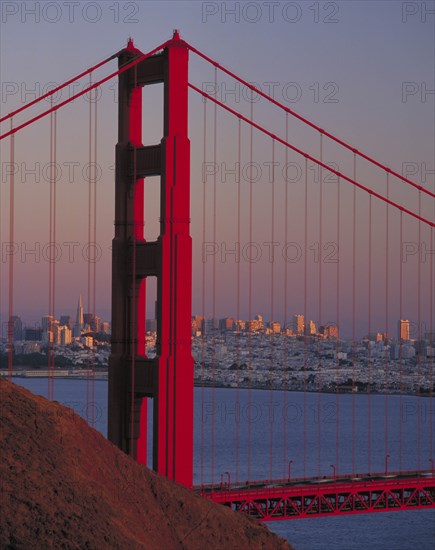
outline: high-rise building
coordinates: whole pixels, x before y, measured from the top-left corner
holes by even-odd
[[[42,340],[42,329],[38,327],[25,327],[24,332],[24,339],[27,341],[36,341],[38,342]]]
[[[43,332],[46,332],[51,330],[54,322],[54,317],[50,315],[45,315],[47,316],[42,317],[41,324]]]
[[[59,321],[61,326],[66,326],[70,329],[72,329],[73,325],[73,320],[71,316],[69,315],[63,315],[60,317],[60,321]]]
[[[281,331],[281,325],[280,323],[275,321],[270,323],[270,328],[271,332],[275,334],[279,334]]]
[[[74,325],[73,333],[74,337],[80,337],[83,329],[84,323],[83,305],[82,301],[82,297],[80,294],[79,298],[76,315],[76,321]]]
[[[234,319],[231,317],[227,317],[219,320],[219,330],[223,332],[228,331],[230,331],[234,329]]]
[[[409,320],[399,320],[398,323],[398,338],[403,341],[410,340],[410,325]]]
[[[59,334],[59,339],[58,343],[61,345],[66,345],[71,344],[72,340],[72,331],[67,327],[69,326],[61,326],[63,327],[59,327],[58,336]]]
[[[234,330],[237,332],[244,331],[246,328],[246,322],[242,320],[235,320],[234,323]]]
[[[256,315],[254,320],[251,320],[247,321],[246,326],[248,331],[251,332],[264,332],[264,324],[262,315],[258,314],[259,315]]]
[[[314,321],[310,320],[306,326],[305,328],[307,336],[308,335],[313,336],[317,334],[317,327]]]
[[[329,324],[330,325],[325,325],[319,328],[320,335],[321,334],[323,334],[324,338],[329,339],[338,339],[339,337],[339,332],[338,327],[337,325]]]
[[[304,315],[297,314],[295,315],[294,316],[294,330],[296,335],[304,335],[305,323]]]
[[[12,331],[12,337],[13,341],[19,341],[23,339],[23,327],[21,319],[19,316],[13,316],[11,317]]]

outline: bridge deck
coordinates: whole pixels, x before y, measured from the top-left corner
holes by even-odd
[[[196,486],[195,490],[204,497],[229,507],[234,511],[243,512],[262,521],[267,521],[349,514],[418,509],[435,508],[435,475],[430,471],[383,474],[374,474],[355,477],[342,475],[335,478],[312,478],[288,480],[257,481],[246,484],[238,483]]]

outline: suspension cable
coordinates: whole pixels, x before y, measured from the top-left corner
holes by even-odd
[[[405,177],[399,173],[384,165],[368,155],[359,151],[346,142],[338,138],[329,132],[325,130],[276,100],[256,87],[240,77],[187,43],[187,47],[194,53],[239,82],[268,101],[322,134],[376,166],[390,173],[401,180],[415,188],[435,198],[435,194]]]
[[[323,168],[347,181],[353,185],[361,189],[388,204],[400,210],[430,226],[435,228],[435,221],[433,222],[409,210],[403,206],[381,195],[375,191],[361,184],[337,170],[320,161],[314,157],[267,130],[258,124],[227,106],[189,82],[188,86],[204,97],[206,97],[210,100],[250,125],[265,134],[299,154],[305,157]]]
[[[122,73],[135,66],[139,63],[150,57],[159,51],[165,48],[169,41],[166,42],[155,48],[149,52],[141,55],[129,63],[105,77],[93,83],[91,87],[88,87],[65,100],[28,120],[15,128],[11,128],[8,132],[0,135],[0,140],[4,139],[10,135],[16,133],[29,125],[46,116],[54,110],[58,110],[78,98],[84,95]]]
[[[37,103],[45,99],[50,97],[63,89],[73,83],[90,74],[110,61],[118,57],[122,51],[122,50],[112,55],[74,77],[71,78],[60,85],[55,87],[44,94],[6,115],[0,119],[0,123],[4,122],[4,121],[17,115],[21,112],[31,107]]]

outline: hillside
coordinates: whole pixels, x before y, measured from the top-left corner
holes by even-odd
[[[70,409],[32,394],[26,390],[5,380],[0,380],[0,481],[0,548],[5,549],[130,549],[157,549],[161,550],[184,549],[272,549],[291,550],[290,545],[256,521],[196,496],[190,491],[160,476],[135,462],[120,451]]]

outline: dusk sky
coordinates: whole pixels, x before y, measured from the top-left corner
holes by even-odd
[[[266,92],[272,90],[275,99],[434,193],[435,101],[435,2],[369,1],[309,2],[1,2],[1,111],[3,116],[46,90],[47,83],[60,83],[123,48],[130,36],[144,53],[170,38],[177,27],[183,39]],[[254,220],[250,250],[261,254],[252,265],[252,312],[281,322],[304,310],[304,292],[307,296],[307,317],[321,323],[339,321],[343,336],[350,336],[352,301],[353,190],[351,184],[340,181],[340,209],[337,213],[337,179],[324,180],[321,241],[324,246],[319,320],[319,263],[316,256],[320,235],[319,174],[310,163],[308,174],[308,275],[305,280],[304,159],[290,151],[286,159],[283,145],[275,144],[276,171],[273,184],[268,167],[272,159],[272,141],[254,131],[254,160],[261,173],[252,186]],[[418,222],[403,214],[403,239],[407,249],[401,265],[399,234],[400,214],[389,208],[388,270],[386,260],[386,205],[372,197],[371,320],[368,316],[369,196],[358,190],[356,243],[357,335],[388,329],[395,337],[400,310],[399,278],[402,272],[402,317],[418,322],[417,286],[421,287],[420,321],[428,331],[434,311],[433,266],[434,230],[425,225]],[[48,204],[49,120],[45,118],[15,138],[15,244],[14,313],[30,324],[38,321],[48,308],[48,264],[43,250],[48,241]],[[88,103],[82,98],[58,112],[57,242],[62,253],[56,265],[56,315],[75,314],[78,295],[87,293],[87,268],[82,253],[86,247],[88,185],[82,175],[88,160]],[[218,110],[217,143],[217,221],[216,246],[205,249],[216,253],[216,289],[214,309],[212,301],[212,253],[206,255],[206,316],[237,316],[248,320],[249,236],[249,169],[249,128],[242,124],[240,269],[241,289],[237,308],[235,256],[224,252],[234,250],[237,239],[237,185],[233,175],[222,177],[222,168],[232,169],[237,161],[237,120]],[[105,319],[110,319],[111,261],[114,209],[114,150],[117,139],[116,79],[103,86],[99,106],[98,162],[102,172],[98,184],[98,214],[97,313]],[[213,105],[207,105],[207,152],[203,157],[203,101],[190,91],[191,186],[191,210],[194,259],[193,313],[202,314],[203,192],[206,188],[206,243],[212,243],[213,177],[202,178],[202,164],[213,162]],[[1,141],[1,323],[7,319],[8,267],[5,245],[9,240],[9,139]],[[162,136],[161,86],[144,89],[143,143],[157,143]],[[218,72],[218,99],[249,116],[249,93]],[[289,116],[289,142],[318,157],[319,134]],[[254,119],[285,138],[286,116],[263,100],[254,103]],[[146,184],[146,239],[157,238],[159,213],[157,177]],[[395,178],[390,178],[390,198],[417,213],[419,206],[418,192]],[[386,173],[358,160],[357,173],[361,183],[386,195]],[[352,178],[353,156],[325,139],[323,157]],[[190,81],[209,91],[214,79],[214,69],[190,54]],[[421,213],[430,220],[435,221],[435,200],[421,194]],[[284,229],[286,183],[282,173],[286,162],[292,162],[288,185],[288,233]],[[287,304],[284,303],[285,250],[290,250],[291,261],[287,261]],[[117,68],[114,60],[95,76],[104,76]],[[337,313],[337,262],[338,258],[340,299]],[[272,237],[275,251],[273,270],[269,254]],[[72,86],[57,99],[62,100],[74,94]],[[274,222],[272,226],[272,185],[274,189]],[[27,119],[20,115],[14,125]],[[148,313],[155,311],[152,299]]]

